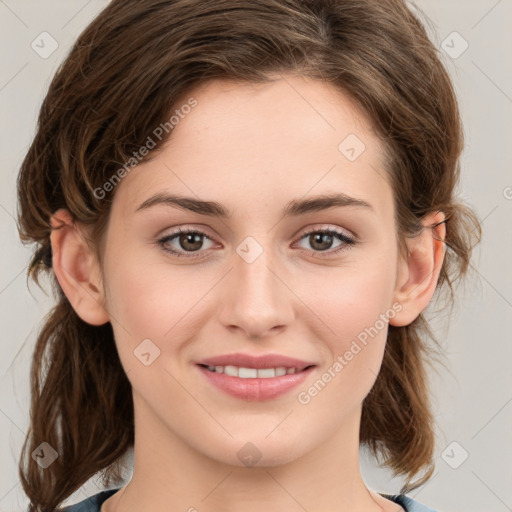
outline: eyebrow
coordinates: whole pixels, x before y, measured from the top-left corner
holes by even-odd
[[[376,212],[371,204],[364,200],[355,198],[342,193],[323,195],[302,199],[295,199],[290,201],[285,207],[282,213],[283,217],[296,216],[312,212],[321,211],[337,207],[355,207],[364,208]],[[175,207],[203,215],[208,216],[224,218],[232,218],[233,213],[219,202],[199,200],[194,198],[168,194],[164,193],[157,193],[146,200],[134,211],[136,212],[150,208],[156,205],[165,205]]]

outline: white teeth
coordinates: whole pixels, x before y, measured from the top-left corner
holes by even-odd
[[[264,369],[258,369],[257,373],[259,378],[270,378],[275,377],[275,369],[273,368],[268,368]]]
[[[283,367],[259,369],[243,367],[238,367],[231,365],[225,366],[207,366],[208,370],[217,373],[223,373],[229,376],[244,378],[272,378],[278,376],[283,376],[289,374],[294,374],[300,371],[295,368],[289,368]]]
[[[258,374],[258,373],[257,369],[240,367],[238,370],[238,377],[243,378],[257,378]]]
[[[229,376],[233,376],[237,377],[239,376],[238,371],[238,367],[228,365],[224,367],[224,373]]]

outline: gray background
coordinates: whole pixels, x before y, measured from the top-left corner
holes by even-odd
[[[512,174],[511,170],[512,58],[512,0],[482,0],[476,1],[420,0],[417,4],[429,18],[431,39],[443,50],[444,61],[453,78],[458,94],[465,127],[466,145],[462,158],[463,172],[460,195],[475,208],[483,224],[484,235],[482,244],[475,254],[472,272],[466,287],[458,290],[459,301],[450,323],[446,313],[437,314],[434,322],[436,335],[446,349],[450,371],[439,370],[432,378],[438,433],[435,476],[425,485],[409,495],[439,511],[512,511],[512,374],[511,370],[512,338]],[[1,147],[0,227],[4,247],[0,272],[0,307],[2,334],[0,365],[1,388],[0,403],[0,472],[0,512],[26,510],[27,502],[18,479],[17,460],[28,423],[29,397],[28,377],[31,357],[37,333],[51,304],[51,294],[47,296],[32,284],[27,288],[25,274],[31,251],[18,240],[15,224],[15,182],[18,168],[34,134],[37,113],[50,79],[79,33],[108,2],[104,0],[74,1],[0,0],[0,29],[2,64],[0,73]],[[381,492],[398,492],[400,481],[362,457],[363,474],[370,487]],[[59,43],[55,52],[43,59],[30,45],[45,30]],[[93,479],[67,501],[73,503],[98,490],[98,481]],[[462,54],[454,58],[464,47],[464,40],[470,45]]]

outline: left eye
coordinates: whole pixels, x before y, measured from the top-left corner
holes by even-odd
[[[325,252],[332,247],[333,239],[338,239],[340,243],[335,250],[329,252],[330,255],[334,254],[346,249],[350,246],[355,244],[355,240],[343,233],[343,232],[331,229],[316,229],[308,232],[303,235],[300,240],[307,238],[308,242],[314,247],[316,245],[316,250],[312,253],[321,252]]]
[[[191,229],[180,229],[176,232],[165,236],[157,241],[162,249],[178,257],[184,256],[193,258],[202,257],[198,254],[185,254],[188,253],[198,253],[205,239],[212,241],[205,233]],[[320,253],[325,252],[332,247],[333,239],[338,239],[340,243],[335,249],[327,253],[331,255],[346,249],[350,246],[355,244],[355,240],[340,231],[329,229],[315,229],[303,234],[299,240],[306,239],[312,245],[314,250],[308,252],[313,255]],[[170,242],[178,241],[179,247],[169,248]]]

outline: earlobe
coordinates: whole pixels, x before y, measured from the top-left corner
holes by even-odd
[[[424,227],[421,233],[415,237],[407,239],[408,257],[399,261],[395,291],[394,300],[402,305],[402,309],[394,318],[390,320],[390,324],[396,326],[405,326],[411,324],[427,306],[435,291],[444,259],[445,251],[445,245],[444,241],[446,233],[445,216],[442,211],[426,216],[423,222]]]
[[[82,320],[92,325],[102,325],[109,321],[109,316],[104,306],[104,298],[97,259],[89,247],[80,228],[75,222],[68,210],[60,208],[51,218],[52,233],[50,237],[52,248],[52,267],[60,286],[76,312]]]

